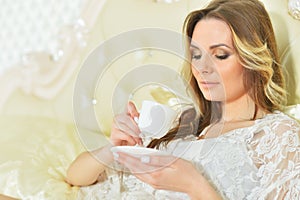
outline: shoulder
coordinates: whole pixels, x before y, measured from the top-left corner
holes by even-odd
[[[300,140],[300,126],[298,121],[285,114],[281,112],[277,112],[270,114],[263,119],[259,123],[259,128],[256,133],[255,137],[252,139],[256,140],[257,150],[261,150],[264,147],[277,148],[282,150],[286,147],[293,151],[299,150]]]
[[[267,131],[275,132],[279,134],[287,131],[292,131],[296,133],[300,131],[300,126],[299,122],[295,119],[282,112],[278,111],[275,112],[267,115],[262,119],[258,120],[257,124],[264,132]]]
[[[276,146],[280,145],[291,145],[295,147],[299,146],[300,140],[300,127],[299,122],[286,114],[282,112],[277,111],[267,115],[263,118],[257,121],[252,135],[249,139],[251,144],[255,144],[259,146],[262,145],[268,145],[272,143]]]
[[[257,127],[256,132],[250,143],[251,147],[249,153],[258,170],[256,175],[259,178],[260,186],[252,191],[256,193],[260,192],[261,195],[276,196],[280,194],[286,194],[287,198],[293,192],[299,190],[299,184],[296,183],[299,178],[300,156],[299,158],[300,152],[299,127],[299,122],[291,117],[281,112],[274,112],[276,113],[269,114],[257,122],[258,129]]]

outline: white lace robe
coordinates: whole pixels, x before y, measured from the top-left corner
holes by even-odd
[[[197,140],[193,137],[175,141],[169,144],[167,149],[162,149],[169,152],[174,155],[193,162],[195,166],[210,182],[221,195],[224,199],[237,200],[245,199],[250,200],[277,199],[296,200],[300,200],[300,156],[299,137],[300,127],[297,122],[281,112],[278,112],[268,115],[261,119],[256,120],[254,125],[249,127],[236,129],[226,133],[216,138]],[[132,200],[137,199],[189,199],[187,195],[182,193],[162,190],[156,190],[138,180],[133,175],[128,175],[124,177],[124,182],[128,192],[119,193],[118,175],[110,173],[107,180],[92,186],[81,188],[78,199],[128,199]]]

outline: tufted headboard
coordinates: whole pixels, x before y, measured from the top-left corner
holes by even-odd
[[[103,0],[99,1],[91,0],[86,0],[86,4],[83,8],[79,24],[63,36],[65,40],[72,42],[63,46],[65,53],[59,61],[53,59],[46,53],[37,53],[33,52],[27,56],[27,61],[12,69],[0,75],[0,87],[2,92],[0,103],[1,114],[8,115],[24,115],[45,116],[70,122],[74,122],[73,107],[73,97],[74,87],[80,67],[91,51],[105,41],[121,33],[139,28],[152,27],[170,30],[180,33],[185,16],[190,12],[207,4],[210,0],[181,0],[170,3],[166,1],[142,0]],[[288,1],[276,0],[271,1],[262,0],[270,14],[274,26],[282,63],[287,75],[289,97],[288,101],[289,105],[300,104],[300,85],[298,81],[300,77],[300,21],[293,18],[288,12]],[[143,55],[133,55],[119,62],[113,63],[101,78],[98,89],[105,95],[97,98],[96,110],[105,132],[109,131],[112,118],[111,97],[112,93],[120,79],[135,66],[142,63],[161,62],[168,60],[167,64],[176,70],[180,69],[181,64],[175,57],[151,52],[147,52]],[[74,36],[78,33],[82,34],[85,43],[82,47]],[[86,99],[92,105],[94,94],[87,94]]]

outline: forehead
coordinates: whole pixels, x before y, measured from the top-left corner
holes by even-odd
[[[212,45],[221,44],[225,44],[230,47],[234,46],[232,44],[232,34],[230,29],[228,25],[223,21],[218,19],[210,18],[208,19],[203,19],[198,22],[195,27],[193,32],[192,39],[192,44],[197,45],[195,46],[200,46],[203,48],[208,48]]]

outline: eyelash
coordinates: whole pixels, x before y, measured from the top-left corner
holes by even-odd
[[[225,54],[221,55],[216,55],[215,57],[221,60],[224,60],[228,58],[229,56],[229,54]]]
[[[216,58],[220,60],[224,60],[228,58],[230,55],[228,54],[224,54],[220,55],[215,55]],[[200,55],[193,55],[192,53],[192,60],[197,60],[201,59],[202,55],[198,54]]]
[[[192,55],[192,59],[195,60],[193,59],[197,60],[201,59],[202,55]]]

